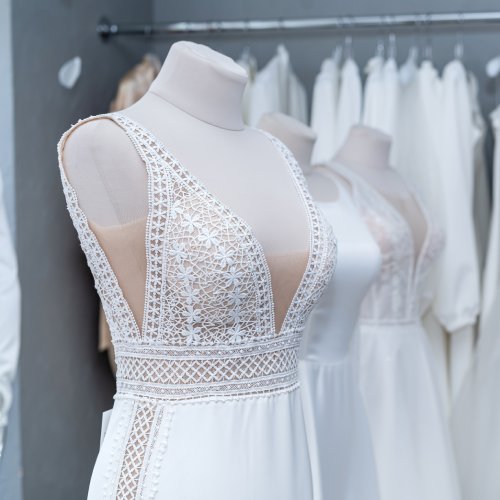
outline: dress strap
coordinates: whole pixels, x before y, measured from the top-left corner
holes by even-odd
[[[79,204],[77,194],[67,178],[63,162],[63,151],[67,140],[72,132],[85,123],[102,118],[109,118],[109,115],[97,115],[79,121],[63,134],[57,146],[58,156],[58,162],[67,208],[76,230],[83,250],[87,258],[87,262],[95,280],[95,286],[100,297],[113,338],[119,340],[132,336],[139,337],[140,331],[132,312],[123,294],[115,274],[95,234],[91,229],[85,214]]]

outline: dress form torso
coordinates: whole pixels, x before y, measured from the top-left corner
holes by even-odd
[[[220,201],[248,223],[263,248],[268,261],[274,295],[276,326],[278,330],[303,275],[308,257],[308,232],[304,206],[282,158],[268,139],[257,130],[245,128],[241,116],[241,101],[246,81],[246,74],[236,63],[206,47],[188,42],[174,44],[157,78],[146,95],[138,102],[124,111],[124,115],[140,123],[160,141],[168,146],[171,153],[186,168]],[[142,320],[146,266],[144,239],[148,206],[146,174],[143,163],[130,140],[112,121],[100,119],[86,122],[74,130],[63,147],[63,162],[69,179],[77,192],[80,204],[113,267],[138,322]],[[282,203],[274,203],[278,196]]]
[[[398,212],[407,223],[412,233],[415,253],[418,254],[425,240],[427,229],[426,221],[418,202],[400,175],[389,166],[389,158],[391,143],[389,136],[373,128],[358,125],[351,128],[346,140],[335,157],[334,161],[353,170],[375,188]]]

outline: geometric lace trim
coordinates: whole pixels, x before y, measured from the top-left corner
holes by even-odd
[[[145,396],[156,399],[173,400],[181,400],[213,396],[233,396],[251,393],[255,394],[278,391],[297,382],[297,366],[300,335],[291,336],[287,335],[276,339],[223,349],[217,348],[199,348],[195,350],[176,349],[167,347],[159,347],[128,345],[117,345],[117,388],[119,393],[140,397]]]
[[[156,496],[160,470],[164,453],[166,449],[169,429],[173,416],[173,411],[152,402],[135,401],[132,412],[129,418],[129,428],[121,458],[118,463],[115,456],[113,462],[120,467],[118,481],[114,489],[116,493],[108,497],[121,500],[152,499]]]

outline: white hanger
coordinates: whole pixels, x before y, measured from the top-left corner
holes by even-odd
[[[380,36],[377,41],[375,56],[383,59],[385,55],[385,47],[384,40],[382,36]]]
[[[486,72],[489,78],[497,78],[500,74],[500,56],[498,56],[488,61],[486,65]]]
[[[347,35],[344,40],[344,45],[343,49],[346,61],[348,59],[352,59],[353,57],[353,41],[352,36],[348,35]]]
[[[402,64],[399,72],[400,76],[400,80],[402,84],[408,84],[416,73],[418,66],[418,59],[419,53],[418,46],[415,44],[410,47],[406,61]]]
[[[462,17],[460,14],[459,24],[456,35],[456,42],[454,48],[454,56],[456,60],[461,61],[463,60],[464,53],[464,49],[463,36],[460,28],[463,21],[462,22]]]
[[[424,59],[429,61],[431,62],[433,61],[433,57],[432,36],[430,26],[429,16],[427,16],[425,21],[424,22],[424,28],[426,33],[425,38],[424,54],[423,55]],[[426,27],[425,22],[427,22],[427,26]]]
[[[388,39],[388,58],[391,59],[396,59],[397,51],[397,42],[395,33],[390,33]]]
[[[343,53],[343,49],[342,45],[338,44],[337,44],[332,51],[332,55],[331,58],[335,65],[339,65],[342,58]]]

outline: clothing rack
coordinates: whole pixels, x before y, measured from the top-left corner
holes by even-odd
[[[289,32],[315,30],[329,30],[339,32],[349,32],[355,30],[370,30],[383,28],[389,30],[399,30],[407,28],[419,29],[442,28],[454,27],[458,29],[500,24],[500,11],[495,12],[439,13],[429,14],[411,14],[368,16],[349,16],[297,19],[253,20],[158,23],[151,24],[129,23],[114,23],[104,18],[97,24],[97,33],[103,38],[126,35],[142,36],[223,33],[229,34],[263,32]]]

